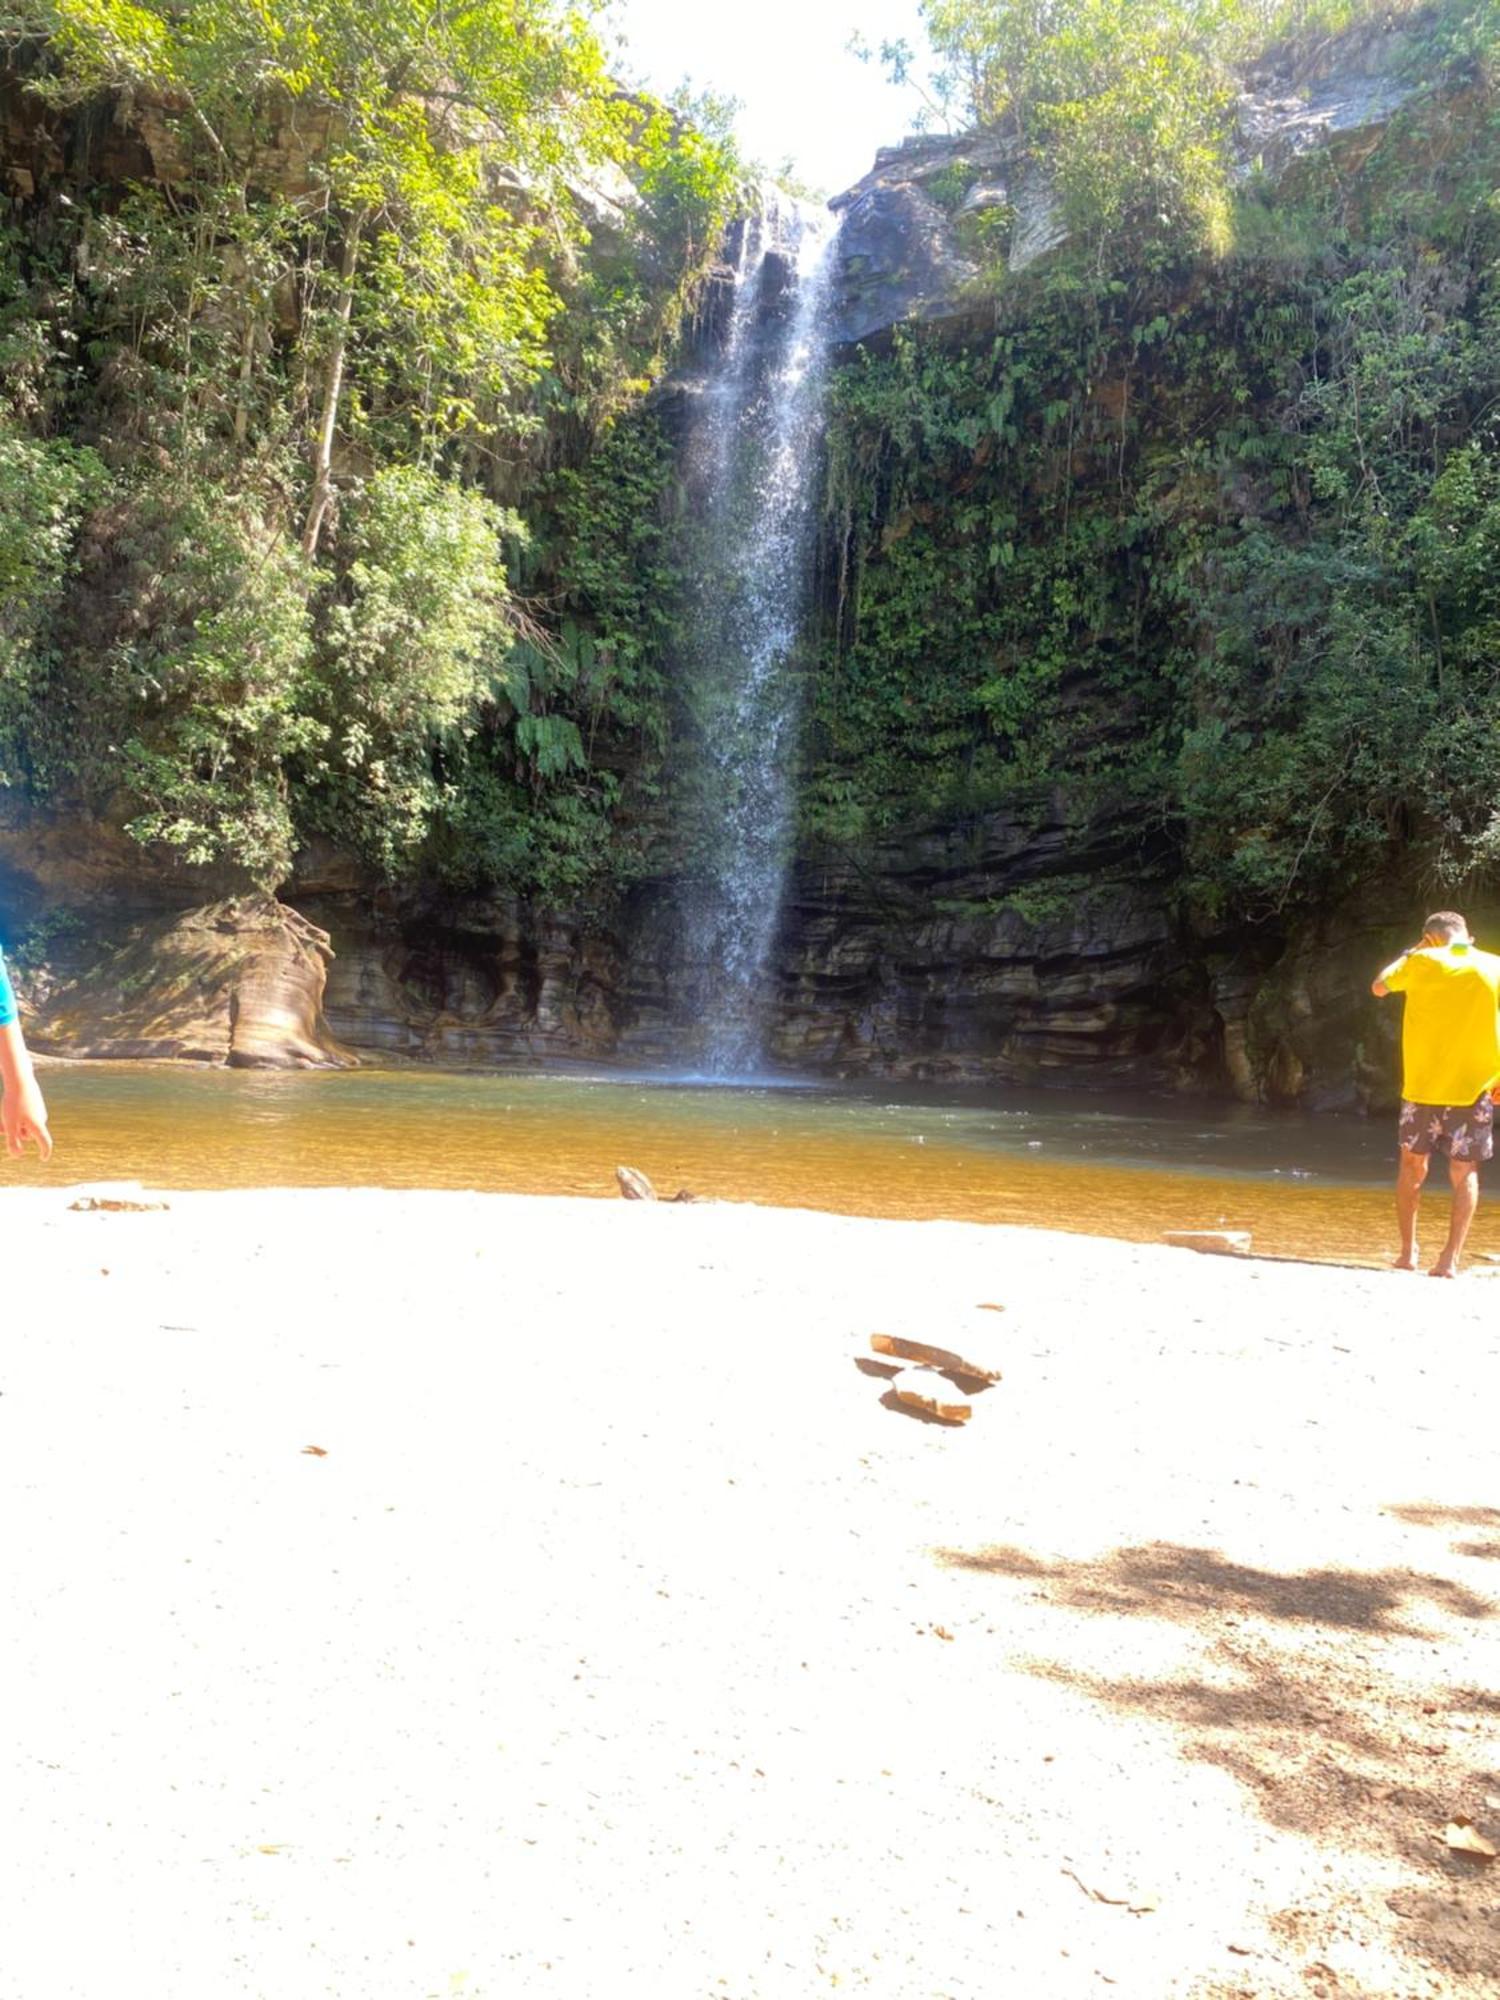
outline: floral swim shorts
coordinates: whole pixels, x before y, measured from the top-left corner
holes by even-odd
[[[1480,1162],[1490,1160],[1493,1154],[1494,1105],[1490,1093],[1485,1091],[1471,1106],[1443,1106],[1401,1101],[1398,1129],[1400,1147],[1417,1154],[1445,1153],[1453,1160]]]

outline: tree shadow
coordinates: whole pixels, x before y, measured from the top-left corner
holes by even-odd
[[[1383,1509],[1385,1513],[1410,1525],[1440,1528],[1451,1526],[1461,1526],[1500,1529],[1500,1508],[1485,1506],[1468,1506],[1458,1507],[1425,1502],[1388,1505]]]
[[[1443,1655],[1461,1647],[1465,1634],[1500,1616],[1500,1603],[1448,1578],[1393,1569],[1363,1572],[1324,1568],[1288,1574],[1234,1562],[1217,1550],[1152,1543],[1084,1561],[1046,1560],[1011,1546],[934,1550],[942,1566],[1023,1586],[1059,1614],[1054,1657],[1020,1660],[1019,1668],[1123,1713],[1156,1721],[1173,1731],[1181,1755],[1234,1777],[1267,1824],[1323,1847],[1400,1864],[1401,1888],[1372,1888],[1368,1868],[1330,1873],[1304,1907],[1277,1912],[1270,1927],[1309,1977],[1330,1934],[1354,1921],[1427,1983],[1435,1971],[1454,1993],[1480,1990],[1500,1973],[1500,1871],[1446,1849],[1442,1829],[1455,1814],[1467,1814],[1500,1836],[1500,1814],[1484,1803],[1500,1789],[1483,1759],[1484,1718],[1500,1715],[1500,1694],[1462,1685]],[[1184,1673],[1159,1679],[1099,1674],[1078,1665],[1073,1618],[1140,1618],[1193,1628],[1200,1640],[1197,1657]],[[1479,1525],[1469,1517],[1487,1510],[1431,1509],[1431,1525]]]
[[[1486,1506],[1453,1507],[1430,1503],[1413,1503],[1389,1506],[1384,1511],[1392,1517],[1410,1525],[1445,1530],[1451,1528],[1475,1528],[1500,1531],[1500,1509]],[[1485,1538],[1449,1542],[1451,1552],[1462,1557],[1481,1560],[1500,1560],[1500,1532],[1496,1532]]]
[[[1161,1544],[1120,1549],[1099,1565],[1047,1564],[1019,1549],[994,1546],[970,1552],[947,1549],[935,1552],[942,1565],[983,1573],[1045,1581],[1052,1600],[1079,1609],[1195,1621],[1207,1613],[1237,1612],[1271,1619],[1374,1632],[1414,1635],[1423,1630],[1400,1615],[1411,1605],[1424,1599],[1447,1615],[1477,1619],[1500,1615],[1500,1605],[1444,1578],[1394,1571],[1360,1573],[1328,1569],[1287,1574],[1233,1563],[1218,1551]]]

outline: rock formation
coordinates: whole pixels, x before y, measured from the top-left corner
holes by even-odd
[[[777,1064],[825,1075],[1224,1088],[1296,1103],[1368,1103],[1390,1068],[1383,1045],[1363,1045],[1362,973],[1380,956],[1373,913],[1342,913],[1274,964],[1244,940],[1194,937],[1174,912],[1168,861],[1158,867],[1140,825],[1048,793],[1030,807],[882,838],[862,854],[799,855],[774,956],[779,1000],[766,1042]],[[91,946],[59,945],[31,989],[35,1046],[77,1054],[299,1066],[344,1062],[348,1051],[478,1065],[571,1058],[670,1063],[704,976],[685,956],[678,913],[685,884],[668,871],[640,882],[614,908],[539,910],[510,895],[377,890],[345,856],[308,854],[283,893],[303,912],[165,867],[148,879],[137,850],[105,827],[35,821],[0,827],[5,914],[81,910]],[[835,285],[837,342],[878,346],[911,320],[960,328],[977,311],[971,224],[986,216],[1012,274],[1034,267],[1066,239],[1046,165],[1003,135],[907,140],[834,203],[843,218]],[[1413,88],[1398,72],[1401,38],[1385,32],[1342,38],[1298,67],[1267,65],[1248,75],[1237,117],[1242,174],[1283,176],[1322,147],[1354,160]],[[80,135],[20,92],[0,97],[0,142],[9,191],[22,198],[87,142],[121,181],[172,174],[171,133],[144,113]],[[295,187],[315,134],[266,167]],[[664,408],[702,389],[689,370],[660,394]]]
[[[831,204],[843,214],[836,337],[846,345],[880,340],[901,322],[961,320],[983,305],[974,288],[980,271],[965,243],[962,224],[983,214],[994,218],[1010,273],[1026,271],[1067,240],[1067,227],[1044,161],[1006,133],[981,132],[952,137],[913,137],[880,152],[870,173]],[[1250,71],[1236,109],[1236,152],[1242,177],[1257,173],[1279,178],[1310,152],[1336,147],[1342,157],[1357,153],[1413,94],[1417,85],[1400,70],[1408,37],[1383,27],[1337,38],[1298,60],[1287,54]]]
[[[343,1066],[354,1060],[333,1042],[323,1022],[322,1001],[330,945],[326,934],[269,897],[217,903],[171,916],[146,918],[77,974],[44,985],[28,1018],[28,1038],[39,1052],[103,1058],[166,1058],[246,1067],[298,1068]]]

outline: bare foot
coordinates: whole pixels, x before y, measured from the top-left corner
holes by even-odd
[[[1403,1255],[1393,1260],[1392,1269],[1396,1271],[1415,1272],[1419,1267],[1416,1253],[1414,1251],[1408,1255]]]
[[[1453,1279],[1458,1276],[1458,1268],[1456,1262],[1440,1258],[1430,1271],[1429,1276],[1434,1278]]]

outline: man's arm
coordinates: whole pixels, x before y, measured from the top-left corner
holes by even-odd
[[[12,1157],[20,1158],[28,1141],[34,1141],[43,1160],[50,1159],[52,1148],[46,1107],[35,1077],[30,1056],[26,1048],[19,1022],[14,1019],[0,1023],[0,1088],[4,1091],[0,1105],[0,1122],[8,1151]]]
[[[1403,970],[1414,954],[1423,948],[1419,945],[1407,949],[1380,972],[1372,983],[1371,992],[1376,997],[1385,997],[1393,991],[1399,991],[1405,984]]]

